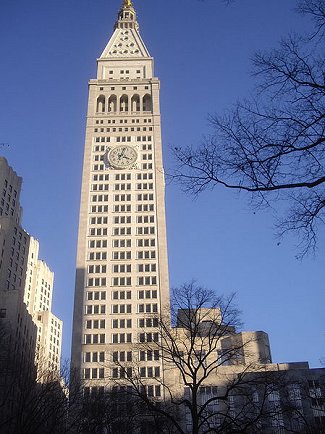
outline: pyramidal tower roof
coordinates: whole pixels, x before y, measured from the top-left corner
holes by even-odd
[[[103,52],[100,57],[100,59],[120,58],[148,58],[150,55],[139,33],[139,26],[137,20],[135,9],[131,0],[123,0],[123,3],[118,13],[118,18],[114,27],[114,32]]]

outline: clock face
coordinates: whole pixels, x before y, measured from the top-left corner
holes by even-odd
[[[132,147],[127,145],[122,145],[124,146],[119,146],[112,149],[109,153],[108,158],[110,165],[111,165],[118,168],[124,168],[128,167],[132,165],[136,162],[137,158],[137,153],[136,149]]]

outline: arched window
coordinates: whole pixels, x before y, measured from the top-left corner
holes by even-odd
[[[99,112],[105,112],[105,97],[104,95],[100,95],[97,99],[97,106],[96,111]]]
[[[124,94],[124,95],[121,96],[120,101],[120,111],[128,112],[128,96]]]
[[[139,112],[140,110],[140,96],[136,94],[132,96],[131,101],[131,111],[134,112]]]
[[[143,111],[152,111],[152,100],[150,95],[149,94],[145,94],[147,95],[144,95],[143,100]]]
[[[116,112],[117,110],[117,99],[116,95],[111,95],[108,100],[108,111],[111,112]]]

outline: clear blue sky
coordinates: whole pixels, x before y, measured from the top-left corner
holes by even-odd
[[[8,143],[0,151],[23,179],[22,204],[24,208],[23,227],[41,242],[41,255],[55,273],[54,312],[64,320],[63,356],[69,358],[75,264],[75,258],[88,79],[95,78],[96,60],[110,37],[121,0],[2,0],[0,23],[0,99],[0,142]],[[175,286],[194,278],[201,284],[226,294],[236,291],[246,330],[263,330],[269,333],[274,361],[279,362],[308,360],[312,366],[318,366],[320,358],[325,356],[325,304],[324,229],[321,234],[317,258],[307,258],[302,262],[295,260],[295,238],[286,238],[279,246],[274,236],[272,213],[268,211],[254,213],[250,210],[246,196],[220,189],[205,193],[196,200],[181,193],[177,185],[167,185],[167,212],[170,277],[171,285]],[[250,59],[255,51],[275,46],[280,37],[290,31],[300,31],[308,27],[308,21],[293,12],[296,0],[238,0],[227,6],[220,0],[135,0],[141,34],[150,52],[155,58],[155,71],[161,82],[161,104],[165,165],[167,172],[173,163],[169,146],[199,143],[202,134],[209,133],[207,114],[223,111],[238,99],[248,95],[254,82],[250,74]]]

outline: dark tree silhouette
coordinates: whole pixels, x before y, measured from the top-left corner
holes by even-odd
[[[259,340],[264,338],[263,332],[247,335],[236,332],[235,328],[240,327],[239,312],[233,301],[233,297],[228,298],[216,296],[214,292],[191,283],[173,290],[171,301],[171,314],[161,315],[157,323],[158,337],[155,341],[139,343],[134,349],[139,353],[159,353],[164,369],[164,375],[147,378],[141,374],[142,362],[128,364],[117,361],[109,367],[117,366],[120,373],[119,378],[112,378],[118,387],[122,387],[129,393],[133,400],[142,402],[144,406],[141,416],[150,423],[155,415],[160,418],[161,424],[150,428],[150,432],[190,434],[207,433],[259,433],[273,421],[279,420],[279,424],[287,417],[299,419],[300,429],[304,421],[292,402],[287,401],[285,408],[280,405],[280,394],[287,389],[285,374],[266,369],[264,364],[269,362],[267,351],[256,351]],[[160,385],[161,393],[159,398],[150,392],[150,384]]]
[[[256,92],[254,97],[238,103],[224,115],[210,115],[209,119],[213,130],[212,135],[204,139],[199,147],[175,148],[175,153],[178,165],[175,175],[181,183],[185,191],[196,194],[219,185],[229,188],[250,193],[253,206],[269,205],[273,201],[284,199],[290,204],[288,210],[277,222],[277,232],[280,237],[289,231],[295,232],[299,241],[299,257],[316,249],[318,225],[324,223],[325,197],[325,67],[324,52],[325,6],[324,0],[303,0],[298,3],[297,11],[311,17],[314,23],[314,30],[309,35],[292,35],[282,40],[279,47],[267,53],[257,53],[253,60],[254,74],[257,80]]]

